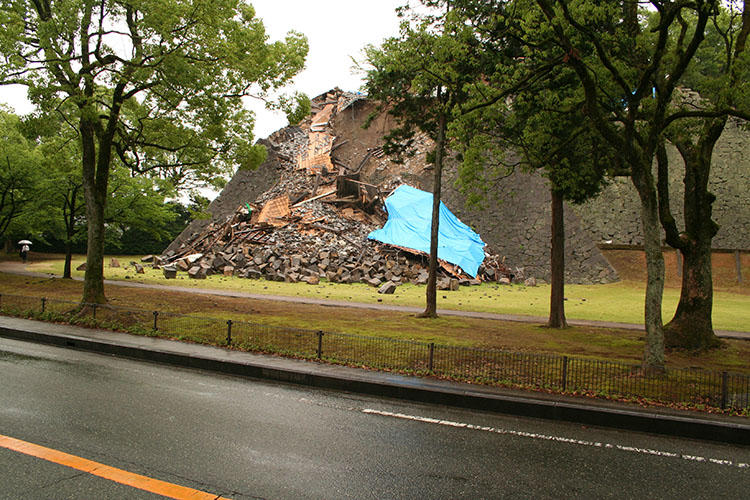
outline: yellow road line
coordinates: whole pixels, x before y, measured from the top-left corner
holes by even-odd
[[[143,476],[49,448],[6,436],[0,434],[0,447],[1,447],[82,471],[109,480],[167,497],[176,499],[205,500],[221,500],[223,497],[198,490]]]

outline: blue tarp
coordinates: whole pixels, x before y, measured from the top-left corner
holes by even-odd
[[[367,238],[388,244],[400,246],[429,253],[433,195],[407,185],[401,185],[384,201],[388,214],[388,219],[383,228],[371,232]],[[465,272],[475,278],[478,270],[484,258],[484,243],[478,234],[455,217],[441,201],[440,208],[438,247],[438,258],[459,266]]]

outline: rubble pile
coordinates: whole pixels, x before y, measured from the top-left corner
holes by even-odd
[[[196,280],[215,273],[246,278],[264,278],[268,280],[317,284],[322,279],[339,283],[365,283],[380,288],[381,293],[392,293],[396,286],[403,283],[426,284],[428,274],[427,255],[414,250],[382,244],[367,239],[367,234],[386,223],[383,200],[397,184],[392,177],[378,186],[361,181],[359,173],[370,158],[383,158],[382,148],[369,148],[358,165],[347,165],[336,158],[335,150],[346,142],[333,136],[331,124],[337,115],[364,97],[336,89],[313,100],[312,116],[298,127],[286,127],[268,138],[283,171],[277,183],[253,200],[249,200],[223,219],[215,220],[154,261],[154,265],[162,268],[166,277],[174,278],[180,270]],[[455,289],[461,284],[477,284],[483,280],[509,282],[515,277],[498,255],[488,255],[474,280],[459,268],[441,260],[439,285],[440,289]]]

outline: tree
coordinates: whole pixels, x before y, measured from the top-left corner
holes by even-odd
[[[572,85],[570,72],[562,70],[548,75],[544,80],[546,87],[535,92],[525,92],[514,101],[511,107],[513,117],[508,136],[512,139],[515,132],[516,140],[510,140],[510,146],[520,151],[525,169],[541,171],[549,180],[551,200],[550,285],[550,301],[548,326],[552,328],[563,328],[567,326],[564,310],[565,233],[564,224],[564,201],[582,203],[598,194],[605,181],[605,174],[611,172],[613,154],[606,144],[601,144],[596,133],[576,105],[579,97],[576,86]]]
[[[169,211],[168,220],[155,235],[151,227],[141,228],[134,226],[124,227],[119,242],[119,251],[125,254],[132,255],[159,254],[175,239],[194,218],[191,209],[177,201],[172,200],[163,204],[164,208]]]
[[[668,245],[681,251],[683,264],[681,295],[674,317],[665,327],[665,342],[667,346],[694,349],[706,349],[721,344],[713,331],[712,321],[713,291],[711,260],[711,242],[719,228],[712,218],[712,205],[715,198],[708,185],[714,148],[731,115],[748,119],[750,93],[748,59],[745,49],[750,27],[750,11],[734,2],[727,7],[720,6],[706,27],[705,40],[698,49],[683,79],[683,84],[698,95],[692,95],[685,91],[674,99],[664,135],[677,149],[685,164],[683,216],[682,232],[670,210],[669,175],[668,159],[664,147],[657,152],[660,217]],[[680,33],[693,25],[695,20],[692,16],[679,19]],[[680,36],[677,32],[672,43],[678,45]]]
[[[34,229],[34,221],[37,213],[35,204],[40,198],[41,173],[39,168],[40,158],[33,142],[29,142],[23,134],[21,122],[17,116],[7,110],[0,108],[0,160],[0,241],[7,237],[27,237]]]
[[[683,286],[678,310],[667,329],[669,345],[696,348],[709,347],[718,344],[711,327],[712,289],[710,262],[711,240],[718,229],[710,216],[714,197],[707,189],[712,150],[729,116],[748,117],[740,106],[747,96],[745,43],[750,24],[743,4],[742,22],[723,31],[721,49],[711,57],[701,57],[712,45],[706,41],[712,26],[722,32],[719,16],[721,3],[717,1],[687,2],[654,2],[657,11],[649,16],[650,23],[643,30],[626,2],[621,5],[623,16],[603,15],[601,7],[589,5],[571,9],[564,3],[537,0],[568,62],[576,71],[586,92],[585,110],[605,139],[620,150],[631,171],[630,176],[641,198],[643,226],[649,276],[646,304],[646,320],[649,343],[653,345],[652,353],[647,353],[646,366],[660,366],[658,352],[663,349],[660,310],[663,270],[658,223],[664,227],[668,243],[680,249],[684,256]],[[680,233],[670,211],[667,178],[669,170],[664,151],[664,139],[673,140],[685,162],[684,230]],[[708,106],[701,105],[702,99],[683,99],[682,85],[696,83],[695,70],[716,76],[700,90],[707,93]],[[601,30],[602,20],[612,16],[622,20],[610,29]],[[570,34],[588,42],[594,49],[587,52]],[[612,106],[612,96],[622,95],[622,106]],[[655,177],[651,169],[655,157],[659,168]]]
[[[574,73],[564,66],[545,64],[535,68],[525,64],[523,49],[507,34],[515,21],[497,15],[497,9],[471,2],[451,2],[465,17],[465,24],[472,27],[484,50],[490,53],[493,59],[492,72],[478,76],[472,87],[469,111],[454,123],[451,133],[461,154],[460,180],[464,189],[483,197],[488,188],[488,180],[519,168],[526,171],[540,171],[549,179],[551,196],[551,231],[550,253],[551,287],[548,326],[561,329],[567,326],[564,309],[564,269],[565,239],[563,201],[582,202],[598,193],[611,163],[612,151],[603,145],[579,108],[580,86]],[[500,171],[487,176],[488,170]]]
[[[371,68],[367,73],[365,87],[370,97],[383,103],[379,110],[386,108],[399,124],[386,135],[384,151],[389,154],[399,155],[409,152],[416,132],[420,131],[434,140],[434,147],[427,157],[434,170],[429,266],[425,311],[419,316],[431,318],[437,317],[437,283],[439,218],[443,165],[448,143],[446,135],[451,120],[459,113],[458,108],[467,96],[465,86],[470,82],[483,62],[475,58],[471,34],[450,13],[450,8],[445,15],[430,15],[414,16],[411,23],[407,21],[402,22],[400,37],[387,39],[380,48],[370,47],[366,48],[366,61]]]
[[[264,28],[251,7],[237,0],[164,0],[124,1],[64,0],[16,1],[0,0],[0,19],[5,29],[0,34],[0,84],[26,84],[31,99],[44,110],[57,109],[77,133],[81,149],[81,168],[88,225],[87,263],[83,302],[105,302],[103,279],[103,252],[105,236],[105,215],[114,155],[133,172],[149,172],[164,168],[187,167],[196,173],[216,168],[227,170],[259,156],[251,141],[252,117],[241,105],[241,97],[260,94],[284,84],[302,68],[308,47],[303,36],[291,32],[284,42],[268,43]]]
[[[125,235],[134,231],[160,239],[165,239],[168,235],[168,227],[177,215],[172,206],[166,203],[164,194],[153,178],[142,176],[131,176],[129,170],[120,166],[113,168],[105,219],[109,236],[109,247],[120,249],[131,243],[125,240]]]
[[[582,2],[575,5],[551,0],[535,0],[542,16],[536,17],[526,39],[527,47],[543,45],[556,48],[564,63],[574,70],[580,81],[584,94],[583,109],[604,140],[620,152],[641,201],[641,219],[647,264],[647,281],[645,305],[646,348],[644,354],[644,367],[647,371],[664,369],[664,339],[661,310],[664,281],[664,263],[662,253],[657,180],[652,171],[652,164],[663,141],[664,130],[668,124],[668,110],[674,98],[674,94],[704,37],[705,27],[719,3],[714,1],[688,2],[654,2],[657,11],[652,30],[644,34],[638,22],[636,10],[629,1],[605,3]],[[683,30],[677,44],[669,46],[670,31],[678,20],[694,14],[695,23],[691,28]]]
[[[40,191],[45,195],[36,203],[40,227],[45,229],[47,234],[62,235],[65,255],[63,278],[72,278],[71,266],[73,247],[86,234],[85,200],[83,194],[83,181],[80,168],[81,150],[75,133],[61,120],[59,114],[36,114],[26,117],[23,121],[22,127],[27,138],[37,144],[37,149],[42,159],[38,168],[46,173],[40,184]],[[176,215],[170,206],[164,204],[165,193],[173,193],[173,189],[164,190],[159,179],[147,176],[134,176],[115,159],[113,163],[108,189],[108,197],[105,213],[105,241],[108,248],[120,249],[123,245],[122,236],[129,229],[140,229],[145,234],[163,236],[166,226]]]

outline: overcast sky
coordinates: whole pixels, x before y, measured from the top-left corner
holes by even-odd
[[[399,21],[394,10],[408,0],[329,0],[309,1],[287,0],[250,0],[257,14],[263,21],[271,40],[283,39],[288,31],[295,30],[307,36],[310,48],[304,71],[299,74],[290,89],[299,91],[313,97],[337,86],[347,91],[357,91],[362,84],[360,75],[352,74],[352,58],[361,59],[362,48],[368,44],[379,45],[383,39],[397,34]],[[248,106],[256,112],[257,120],[255,128],[256,139],[265,137],[287,124],[283,114],[265,111],[263,103],[248,102]],[[32,109],[25,97],[25,90],[21,87],[0,87],[0,102],[9,103],[22,115]]]

